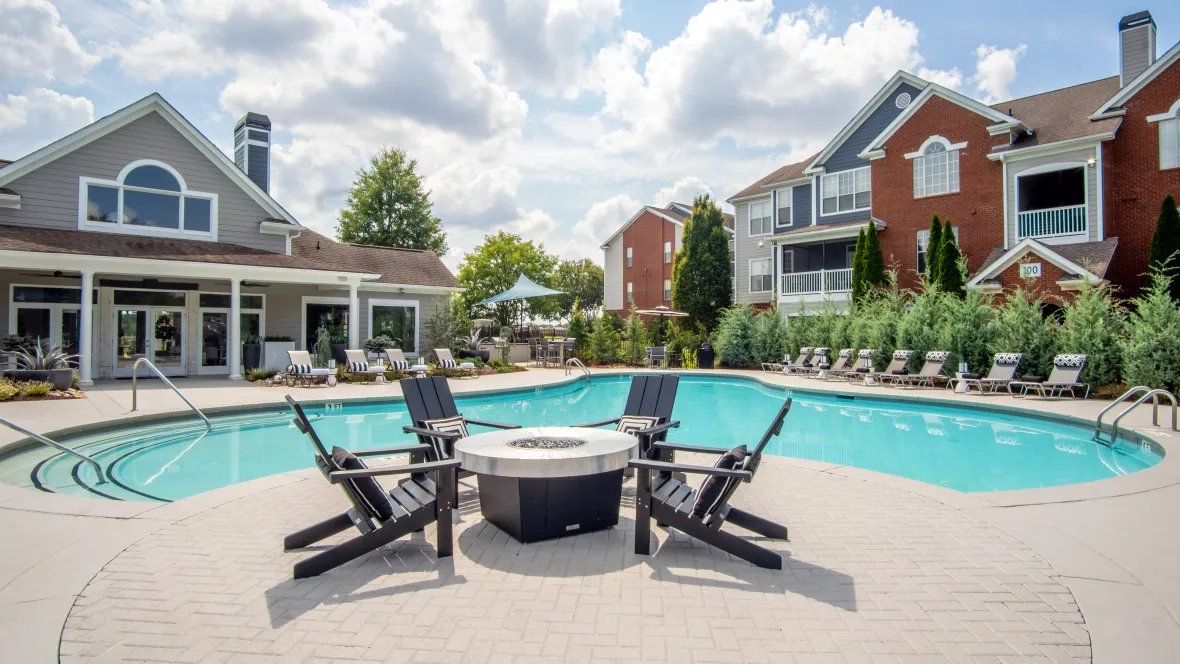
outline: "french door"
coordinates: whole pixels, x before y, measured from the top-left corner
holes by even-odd
[[[114,374],[117,378],[130,376],[134,364],[138,358],[146,358],[167,376],[182,376],[186,373],[184,308],[140,306],[117,306],[115,318],[114,352],[115,358]],[[151,376],[151,371],[141,366],[139,376]]]

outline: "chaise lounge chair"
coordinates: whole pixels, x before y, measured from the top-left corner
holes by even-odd
[[[415,377],[420,377],[425,376],[428,369],[427,365],[421,363],[413,364],[405,357],[404,353],[401,349],[393,348],[388,348],[384,350],[387,360],[392,371],[409,374]]]
[[[286,384],[291,388],[299,384],[306,387],[319,383],[326,384],[332,372],[327,368],[317,368],[313,366],[309,351],[303,350],[288,350],[290,364],[285,375]]]
[[[800,373],[810,368],[813,362],[813,347],[801,347],[799,354],[794,363],[783,368],[784,373],[789,374]]]
[[[1013,380],[1022,357],[1022,353],[996,353],[993,358],[993,364],[987,376],[982,378],[973,378],[967,377],[951,379],[947,386],[952,390],[957,382],[966,385],[966,389],[969,393],[972,386],[977,387],[982,394],[993,394]]]
[[[848,367],[848,364],[851,359],[855,349],[847,348],[839,351],[836,362],[830,365],[820,365],[820,370],[816,372],[815,377],[825,379],[834,372],[838,375],[845,371]]]
[[[404,466],[369,469],[359,457],[386,456],[403,453],[422,455],[430,449],[426,445],[412,445],[352,453],[340,447],[333,447],[329,453],[298,403],[288,395],[286,399],[295,413],[295,427],[312,440],[316,450],[316,464],[329,483],[340,485],[353,507],[343,513],[287,536],[284,540],[284,551],[301,549],[355,526],[362,534],[294,564],[294,579],[316,576],[346,563],[410,533],[421,530],[430,523],[437,523],[437,552],[439,558],[450,557],[453,551],[452,514],[459,462],[454,460],[433,460]],[[375,478],[395,475],[409,475],[409,480],[387,492]]]
[[[809,377],[813,377],[819,373],[825,366],[830,366],[828,354],[831,350],[827,347],[817,347],[815,350],[809,363],[796,369],[795,373]]]
[[[936,382],[945,382],[949,380],[943,372],[944,365],[951,354],[947,351],[931,351],[926,353],[923,366],[917,374],[895,377],[895,383],[910,387],[919,387],[928,386],[932,388],[936,386]]]
[[[884,370],[879,372],[870,372],[856,375],[865,378],[874,377],[883,385],[896,381],[900,378],[908,375],[906,368],[909,358],[913,355],[913,351],[907,350],[895,350],[893,354],[890,362]]]
[[[789,354],[785,354],[783,360],[780,362],[765,362],[761,363],[761,367],[764,372],[779,373],[783,372],[785,367],[790,366],[791,363]]]
[[[384,375],[385,369],[381,367],[371,367],[368,362],[364,351],[357,349],[347,349],[345,352],[347,362],[344,367],[344,372],[349,378],[358,382],[375,382],[378,376]]]
[[[853,366],[849,367],[847,366],[841,370],[829,370],[826,375],[827,380],[842,379],[849,379],[850,377],[859,376],[869,373],[869,364],[872,358],[875,353],[875,349],[861,349],[857,354],[857,359]]]
[[[1077,398],[1074,389],[1086,387],[1085,395],[1081,398],[1088,398],[1090,390],[1090,385],[1079,382],[1079,377],[1086,363],[1087,355],[1081,354],[1064,354],[1055,356],[1053,369],[1047,381],[1034,380],[1012,381],[1006,385],[1010,395],[1017,396],[1013,391],[1014,386],[1020,389],[1020,396],[1026,396],[1031,391],[1037,392],[1041,398],[1055,397],[1062,397],[1067,390],[1072,398]]]
[[[434,349],[438,362],[438,368],[446,370],[453,370],[457,372],[459,376],[468,375],[475,378],[479,378],[474,363],[466,362],[458,363],[453,357],[449,349]]]
[[[730,450],[703,448],[656,443],[653,450],[678,450],[719,454],[719,458],[713,467],[690,465],[645,459],[633,460],[630,465],[637,470],[636,531],[636,555],[651,555],[650,520],[655,520],[760,567],[771,569],[782,569],[781,555],[721,529],[727,522],[771,539],[787,539],[788,533],[786,527],[732,506],[729,503],[740,482],[751,482],[760,464],[762,451],[771,438],[779,435],[792,402],[792,398],[787,398],[774,420],[752,453],[747,453],[744,445]],[[697,490],[674,477],[673,473],[703,474],[707,478]]]
[[[665,441],[669,429],[679,427],[679,422],[670,419],[674,408],[679,379],[677,375],[641,375],[633,377],[623,413],[620,417],[576,426],[595,428],[611,424],[616,425],[616,430],[632,434],[639,438],[637,458],[648,458],[654,444]],[[671,460],[670,453],[665,460]]]

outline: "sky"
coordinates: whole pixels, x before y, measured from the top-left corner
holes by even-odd
[[[15,159],[155,91],[229,154],[234,123],[247,111],[267,114],[274,124],[271,192],[303,225],[331,235],[355,171],[382,147],[403,148],[416,160],[451,245],[444,261],[454,270],[486,234],[502,229],[539,242],[561,257],[602,259],[601,242],[645,204],[687,203],[703,192],[722,200],[771,171],[815,153],[901,68],[991,103],[1117,74],[1117,22],[1124,15],[1149,8],[1157,21],[1160,54],[1180,40],[1180,4],[1082,0],[1066,2],[920,2],[804,4],[766,0],[360,0],[352,3],[315,0],[0,0],[0,158]]]

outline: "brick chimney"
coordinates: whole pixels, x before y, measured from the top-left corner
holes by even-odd
[[[270,144],[271,122],[267,116],[249,111],[235,125],[234,136],[235,164],[256,184],[265,192],[269,192],[270,152]]]
[[[1156,61],[1156,24],[1149,11],[1145,10],[1122,17],[1119,23],[1120,49],[1120,86],[1124,87]]]

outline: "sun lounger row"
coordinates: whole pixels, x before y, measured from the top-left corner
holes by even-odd
[[[389,348],[383,350],[386,362],[384,366],[371,366],[364,351],[357,349],[345,349],[346,362],[343,366],[343,372],[351,379],[357,382],[374,382],[388,371],[409,374],[415,377],[425,376],[428,368],[424,363],[411,364],[401,349]],[[286,384],[293,387],[297,385],[308,386],[327,383],[332,370],[313,366],[310,352],[305,350],[290,350],[288,353],[290,364],[285,373]],[[460,376],[478,377],[478,373],[473,362],[457,362],[449,349],[434,349],[438,362],[439,368],[453,370]]]

